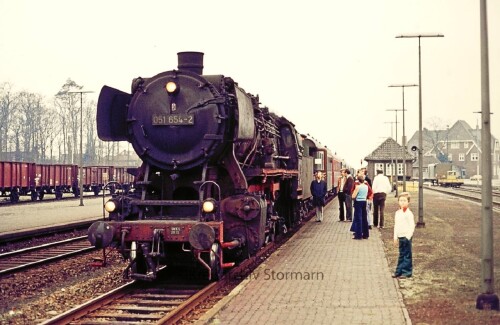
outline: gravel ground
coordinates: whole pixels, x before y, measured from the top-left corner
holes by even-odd
[[[406,305],[413,324],[417,325],[432,324],[500,324],[500,312],[487,310],[479,310],[475,308],[476,299],[481,292],[481,281],[480,230],[481,218],[480,205],[471,202],[430,191],[424,191],[424,228],[417,228],[412,241],[414,274],[412,278],[398,281]],[[385,214],[386,220],[385,229],[382,229],[382,235],[390,268],[394,270],[397,264],[398,248],[393,245],[394,212],[399,208],[396,199],[391,195],[387,198]],[[418,191],[411,191],[412,196],[410,207],[418,221]],[[500,267],[500,249],[494,252],[495,269],[497,274]],[[494,243],[500,242],[500,234],[497,230],[494,234]],[[500,288],[499,277],[495,276],[495,289]],[[497,221],[500,216],[497,211],[493,216]],[[494,228],[498,227],[495,219]]]
[[[44,236],[38,238],[34,238],[29,240],[24,240],[7,243],[2,243],[0,246],[0,254],[3,253],[30,247],[37,246],[45,244],[63,240],[87,235],[87,229],[84,229],[71,232],[60,233],[52,235]]]
[[[102,258],[102,251],[93,252],[72,259],[55,262],[45,266],[37,267],[24,271],[0,277],[0,324],[37,324],[54,317],[74,307],[86,302],[126,283],[122,276],[123,272],[127,265],[116,250],[109,252],[107,266],[103,267],[90,266],[94,260]],[[86,234],[86,231],[81,231],[44,237],[26,241],[11,243],[0,247],[0,252],[5,252],[65,239]],[[190,324],[234,288],[242,279],[234,279],[195,310],[188,320],[182,321],[178,324]],[[267,256],[261,258],[259,262],[264,261]],[[283,238],[280,242],[284,242],[288,238]],[[251,268],[255,268],[259,263],[256,263]]]
[[[51,318],[63,312],[83,303],[125,283],[122,277],[123,270],[126,266],[116,251],[111,251],[108,257],[108,265],[104,267],[90,266],[94,259],[102,258],[102,251],[91,253],[79,257],[50,264],[0,278],[0,324],[35,324]]]

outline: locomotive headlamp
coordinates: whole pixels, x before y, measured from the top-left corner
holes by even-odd
[[[104,207],[107,212],[110,213],[114,212],[115,211],[117,207],[116,203],[112,200],[110,200],[106,202]]]
[[[166,87],[165,85],[166,90],[169,95],[172,95],[178,92],[179,88],[177,84],[173,81],[169,81],[168,83],[167,81]]]
[[[202,211],[205,213],[209,213],[214,212],[215,208],[215,202],[213,200],[209,199],[209,200],[204,201],[202,207]]]

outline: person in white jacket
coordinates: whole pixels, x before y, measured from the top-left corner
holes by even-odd
[[[392,188],[388,177],[384,175],[382,170],[377,170],[377,174],[374,179],[372,184],[373,196],[373,208],[374,206],[373,215],[373,224],[375,227],[384,228],[384,211],[386,198],[387,194],[391,192]]]
[[[395,246],[399,246],[399,255],[398,262],[395,273],[391,276],[395,278],[407,278],[412,276],[412,238],[414,233],[415,227],[414,215],[408,207],[410,199],[410,196],[408,192],[404,192],[399,195],[399,203],[400,209],[395,214],[394,237],[394,242]]]

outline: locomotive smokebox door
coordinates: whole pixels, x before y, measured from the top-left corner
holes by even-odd
[[[214,229],[206,224],[202,223],[197,223],[199,224],[194,225],[191,230],[189,234],[189,241],[192,247],[199,250],[207,250],[211,248],[215,240],[215,233]]]
[[[220,94],[217,89],[201,76],[185,70],[163,72],[151,78],[144,79],[140,90],[135,91],[130,101],[127,118],[130,141],[134,149],[143,160],[157,167],[168,170],[187,170],[205,164],[215,153],[220,152],[228,145],[225,136],[228,132],[229,126],[225,111],[225,97]]]

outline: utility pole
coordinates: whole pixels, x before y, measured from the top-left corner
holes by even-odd
[[[423,206],[424,208],[423,189],[423,140],[422,111],[422,89],[421,66],[421,38],[436,37],[445,37],[441,34],[418,34],[416,35],[400,35],[395,38],[418,38],[418,51],[419,83],[419,132],[418,157],[419,184],[418,197],[419,195],[418,204],[418,218],[417,227],[425,227],[424,217],[424,213]]]
[[[481,148],[482,186],[481,215],[482,219],[481,226],[481,263],[482,285],[482,293],[477,296],[476,303],[476,309],[488,309],[499,310],[499,297],[495,294],[494,283],[493,227],[492,186],[491,129],[490,104],[489,81],[489,65],[488,46],[487,15],[486,0],[480,0],[480,7],[481,71],[481,119],[482,123],[481,134]]]
[[[395,196],[398,197],[398,168],[397,163],[398,165],[397,149],[396,152],[395,156],[395,160],[396,184],[396,191]],[[394,111],[395,113],[395,118],[396,130],[395,134],[396,138],[396,144],[398,144],[397,139],[398,138],[397,133],[397,123],[398,125],[397,112],[402,110],[404,115],[404,110],[400,109],[388,109],[385,111]],[[403,154],[403,164],[404,166],[405,161],[405,157]],[[405,176],[406,175],[403,175],[403,180]]]
[[[449,125],[447,125],[446,142],[446,160],[449,164],[451,162],[449,158]]]
[[[83,171],[82,173],[83,167],[83,94],[86,93],[91,93],[94,91],[68,91],[69,94],[78,93],[80,94],[81,103],[80,108],[80,156],[79,177],[79,186],[80,206],[84,206],[83,199]]]
[[[406,192],[406,179],[407,175],[406,162],[407,149],[406,145],[405,126],[405,110],[404,91],[405,87],[415,87],[419,85],[413,84],[397,84],[395,85],[389,85],[389,87],[398,87],[402,88],[402,109],[403,113],[402,117],[403,117],[402,123],[403,131],[402,141],[403,151],[403,192]]]
[[[391,150],[391,184],[393,184],[393,178],[394,180],[393,174],[394,160],[395,154],[393,150]],[[397,127],[397,122],[391,121],[393,122],[385,122],[383,123],[390,124],[391,124],[391,136],[392,140],[394,138],[393,133],[393,124],[396,124],[396,129]],[[387,172],[383,173],[386,175],[387,175]]]

